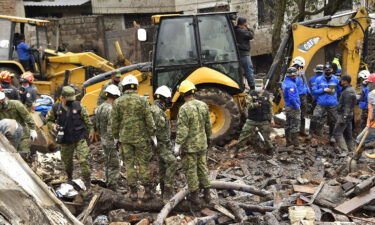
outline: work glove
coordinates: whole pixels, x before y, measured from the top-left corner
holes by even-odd
[[[37,133],[36,130],[30,130],[30,137],[32,141],[35,141],[37,137]]]
[[[173,152],[175,156],[179,156],[180,154],[180,149],[181,145],[177,144],[175,144],[173,151]]]
[[[154,147],[157,147],[157,140],[156,136],[151,136],[151,139]]]

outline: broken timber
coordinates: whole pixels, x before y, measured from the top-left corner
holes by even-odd
[[[344,214],[347,214],[352,212],[375,199],[375,187],[372,187],[369,191],[355,197],[348,201],[347,201],[340,205],[334,209]]]

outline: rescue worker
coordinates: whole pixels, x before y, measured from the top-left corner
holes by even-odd
[[[120,73],[116,73],[111,76],[111,80],[102,86],[97,102],[97,106],[101,105],[107,99],[106,97],[105,90],[108,86],[113,84],[114,85],[119,86],[119,84],[121,80],[121,75]]]
[[[342,70],[340,61],[341,57],[341,54],[337,53],[333,59],[332,62],[333,72],[332,70],[333,75],[334,75],[339,78],[340,77],[341,77]]]
[[[313,120],[318,122],[317,124],[317,128],[314,133],[319,136],[323,135],[322,134],[322,129],[324,126],[325,117],[327,117],[327,121],[329,126],[329,135],[331,144],[335,143],[335,139],[333,136],[333,129],[335,125],[336,121],[336,117],[338,100],[338,94],[341,88],[339,84],[339,80],[332,73],[332,65],[328,62],[324,67],[324,76],[319,77],[316,81],[316,85],[312,89],[313,94],[317,96],[317,105],[314,110],[313,115]]]
[[[249,137],[252,137],[257,134],[258,130],[262,136],[265,146],[267,154],[272,154],[273,150],[273,146],[270,137],[271,130],[271,126],[274,126],[274,122],[272,108],[272,99],[270,93],[263,89],[263,79],[255,79],[255,90],[250,91],[250,92],[246,99],[247,109],[247,119],[245,124],[243,127],[239,137],[237,150],[245,145]]]
[[[247,23],[247,22],[246,18],[240,17],[239,17],[237,21],[237,25],[234,29],[235,33],[240,56],[240,62],[242,67],[244,71],[244,75],[251,90],[255,89],[254,88],[254,87],[253,64],[252,64],[250,52],[250,42],[254,37],[254,32]]]
[[[113,190],[117,190],[117,183],[119,178],[120,172],[120,164],[119,155],[117,150],[117,146],[115,145],[111,127],[111,114],[113,103],[117,98],[121,96],[118,86],[111,84],[104,90],[107,100],[99,106],[95,111],[96,130],[99,132],[101,139],[101,144],[105,154],[105,162],[106,170],[105,168],[107,187]]]
[[[89,165],[89,148],[86,139],[87,133],[89,133],[89,138],[92,142],[94,134],[94,128],[85,107],[78,101],[76,101],[75,90],[69,86],[63,86],[61,96],[61,101],[53,105],[52,109],[48,113],[46,117],[49,130],[57,133],[57,143],[61,144],[61,158],[64,164],[66,173],[69,180],[71,180],[73,175],[73,159],[75,152],[80,164],[81,174],[86,187],[90,189],[91,179],[91,171]]]
[[[144,187],[145,191],[143,198],[147,200],[153,197],[153,193],[151,189],[149,165],[152,155],[151,140],[156,147],[157,143],[155,135],[156,130],[154,121],[152,116],[151,107],[147,99],[141,96],[136,93],[139,84],[137,78],[132,75],[128,75],[122,80],[121,84],[124,91],[123,95],[114,102],[111,117],[112,133],[115,140],[115,144],[119,143],[121,147],[124,162],[126,170],[126,177],[130,190],[129,196],[132,200],[136,200],[138,198],[137,189],[137,181],[139,180]],[[137,165],[138,170],[134,169]]]
[[[177,118],[177,127],[176,140],[174,150],[175,155],[181,155],[184,170],[190,194],[189,200],[195,205],[199,204],[199,189],[203,188],[205,202],[210,202],[210,189],[209,191],[210,184],[207,165],[207,149],[210,143],[211,129],[209,110],[207,105],[203,102],[195,99],[194,95],[197,90],[195,86],[192,82],[185,80],[179,85],[179,92],[182,96],[185,103],[180,107]]]
[[[356,102],[356,94],[354,88],[350,85],[351,81],[351,77],[348,75],[343,75],[341,78],[340,83],[342,87],[342,90],[337,108],[337,120],[333,132],[337,144],[339,148],[343,151],[354,151],[355,145],[354,140],[352,135],[352,131],[353,127],[352,127],[354,115],[354,109]]]
[[[19,89],[20,99],[23,104],[24,104],[30,111],[34,103],[38,97],[38,93],[36,88],[33,84],[34,78],[33,73],[29,72],[26,72],[21,75],[21,79],[20,80],[21,86]]]
[[[368,85],[369,90],[368,99],[368,114],[366,127],[357,137],[356,142],[358,146],[364,135],[365,135],[367,131],[368,133],[361,148],[360,148],[358,152],[355,152],[352,159],[356,161],[359,160],[365,148],[365,145],[373,141],[375,141],[375,73],[371,73],[366,81]]]
[[[154,121],[157,129],[156,136],[158,141],[158,145],[156,149],[156,153],[159,158],[159,169],[160,185],[162,192],[163,199],[170,200],[173,196],[173,186],[174,178],[177,167],[177,161],[171,150],[172,149],[170,137],[171,133],[170,121],[165,111],[169,104],[171,97],[171,93],[170,89],[166,86],[162,86],[157,88],[154,95],[154,103],[151,107],[152,112]]]
[[[37,137],[36,127],[34,122],[30,114],[24,105],[20,102],[16,100],[11,100],[7,99],[4,92],[0,92],[0,120],[5,119],[13,119],[17,121],[21,125],[23,129],[22,137],[17,149],[25,160],[30,152],[31,141],[30,140],[34,141]]]
[[[359,127],[362,129],[364,129],[366,125],[367,121],[368,111],[368,100],[369,88],[367,87],[367,83],[366,79],[369,77],[370,73],[370,72],[366,70],[363,70],[359,72],[358,77],[359,82],[362,86],[361,97],[360,95],[359,103],[359,107],[361,110],[361,118]]]
[[[312,113],[316,107],[318,95],[313,93],[313,87],[317,86],[316,85],[316,80],[324,74],[324,65],[322,64],[317,64],[315,68],[314,69],[315,75],[311,77],[309,81],[309,85],[311,92],[312,98],[313,96],[313,100],[311,103]],[[309,134],[307,138],[305,139],[309,140],[313,137],[312,136],[311,134],[316,132],[316,129],[318,125],[318,124],[317,120],[316,122],[313,116],[310,121]]]
[[[13,146],[17,151],[18,147],[23,135],[23,129],[22,127],[16,120],[12,119],[1,119],[0,122],[0,133],[2,133],[8,140]]]
[[[19,43],[17,44],[16,49],[18,54],[19,60],[25,70],[25,71],[29,71],[33,70],[32,60],[31,55],[32,48],[25,43],[25,38],[24,34],[19,34],[18,39]]]
[[[309,93],[309,89],[305,75],[303,71],[305,65],[305,61],[303,57],[299,56],[292,60],[292,66],[296,68],[298,71],[298,75],[296,79],[296,83],[299,95],[301,106],[300,105],[301,112],[300,127],[299,132],[300,136],[306,136],[305,123],[305,119],[307,112],[307,96]]]
[[[300,122],[301,112],[300,105],[301,105],[298,91],[296,83],[296,79],[298,75],[298,71],[295,67],[291,67],[287,69],[286,76],[282,84],[283,95],[285,103],[285,108],[286,120],[285,129],[286,147],[290,146],[299,147],[299,139],[298,139],[300,127]]]
[[[19,100],[19,95],[16,87],[15,87],[11,84],[12,80],[12,78],[15,75],[6,70],[5,70],[1,72],[0,71],[1,82],[1,86],[7,98],[13,100]]]

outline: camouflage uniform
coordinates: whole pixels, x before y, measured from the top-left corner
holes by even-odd
[[[178,120],[177,129],[176,144],[181,145],[181,149],[183,160],[183,165],[190,193],[193,192],[201,188],[208,188],[210,185],[208,174],[207,161],[207,150],[208,146],[207,141],[211,134],[211,126],[208,106],[204,102],[194,99],[186,102],[180,107],[177,120]]]
[[[111,117],[112,133],[114,138],[119,140],[121,146],[123,158],[125,165],[128,184],[130,186],[137,186],[137,176],[143,185],[149,185],[150,180],[149,173],[149,164],[152,156],[151,141],[151,137],[155,132],[155,124],[153,119],[150,105],[146,98],[140,96],[133,90],[126,90],[123,95],[114,102]],[[135,167],[138,166],[138,177]]]
[[[168,117],[164,110],[165,110],[164,106],[156,99],[154,103],[151,107],[151,110],[153,114],[153,118],[155,122],[158,132],[156,132],[156,136],[158,141],[158,144],[156,149],[156,153],[159,158],[159,172],[160,180],[161,184],[172,187],[174,179],[175,172],[177,167],[177,162],[175,157],[172,153],[172,150],[170,138],[171,133],[170,128],[170,122]]]
[[[17,121],[23,128],[23,134],[17,150],[20,152],[24,152],[26,153],[30,152],[31,141],[30,140],[30,129],[35,131],[36,127],[35,124],[28,110],[27,109],[20,101],[16,100],[6,100],[5,104],[0,106],[0,120],[3,119],[13,119]]]
[[[270,137],[271,130],[270,123],[272,119],[272,100],[267,91],[262,92],[258,95],[254,90],[249,96],[248,94],[246,98],[246,102],[248,109],[248,118],[245,124],[242,129],[238,142],[238,148],[244,147],[249,137],[254,137],[252,136],[258,135],[255,128],[258,128],[264,139],[266,149],[270,151],[273,147]],[[261,101],[264,97],[264,101],[268,101],[270,103],[263,106],[258,107],[260,111],[257,111],[259,115],[250,115],[251,111],[255,111],[257,110],[256,101]],[[264,109],[261,107],[265,107]]]
[[[111,111],[112,109],[112,104],[108,102],[104,102],[95,110],[96,127],[100,134],[101,140],[101,144],[105,154],[106,160],[106,170],[107,186],[113,186],[117,185],[117,183],[120,173],[120,164],[119,155],[117,149],[115,145],[110,122]]]
[[[94,132],[94,128],[85,107],[81,105],[78,101],[74,101],[74,105],[70,107],[63,106],[61,102],[54,105],[52,109],[48,113],[46,117],[47,122],[49,130],[53,130],[53,125],[57,124],[62,127],[60,120],[65,120],[61,122],[64,123],[64,138],[61,144],[61,158],[64,163],[65,169],[69,179],[73,178],[72,177],[74,167],[73,166],[73,158],[75,151],[79,161],[82,176],[86,181],[90,180],[91,172],[88,161],[89,161],[89,148],[87,144],[86,138],[87,132],[92,133]],[[63,116],[68,114],[68,110],[70,115],[65,117],[68,119],[63,119]],[[82,127],[74,121],[80,121],[79,123],[85,127]],[[75,89],[71,89],[73,92],[72,94],[74,95],[74,90]],[[73,128],[69,130],[67,127]],[[69,141],[67,137],[71,137]],[[79,131],[75,129],[80,128]]]

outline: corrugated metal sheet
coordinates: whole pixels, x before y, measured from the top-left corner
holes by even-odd
[[[67,6],[79,6],[84,4],[90,2],[90,0],[57,0],[51,1],[45,0],[47,1],[24,1],[24,6],[29,7],[50,7]]]

